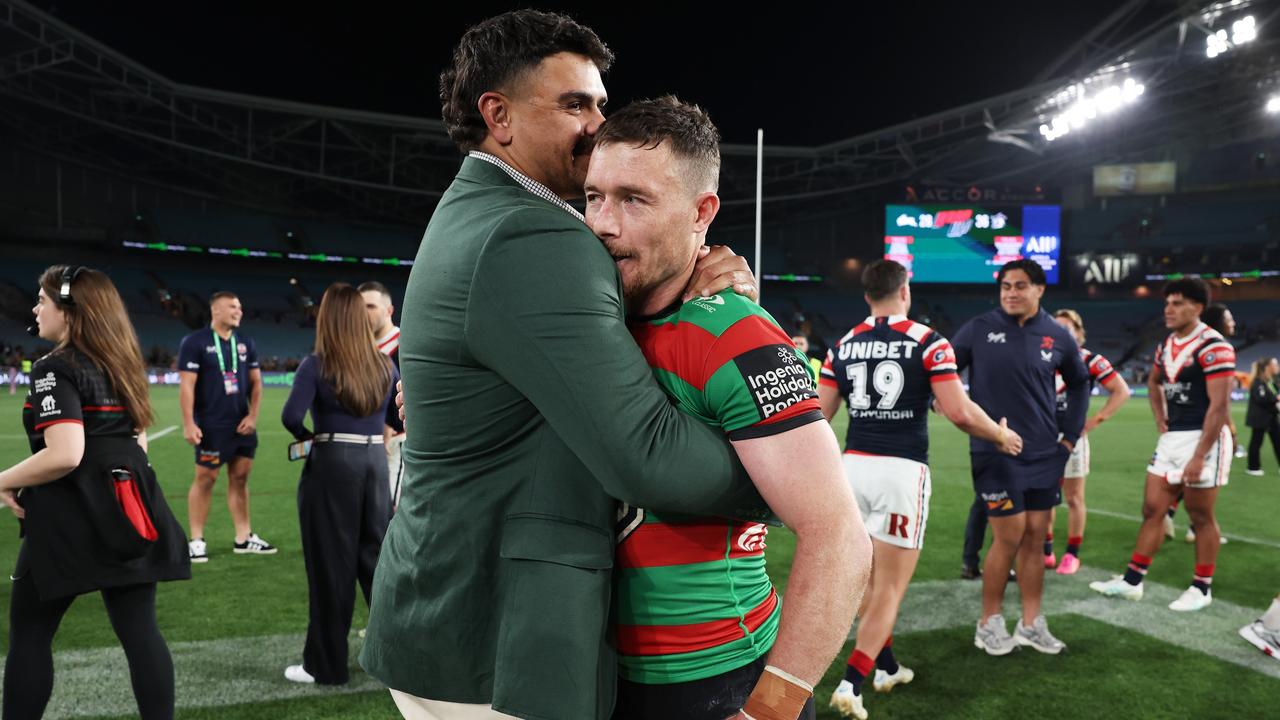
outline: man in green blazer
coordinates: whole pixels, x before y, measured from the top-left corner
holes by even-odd
[[[401,502],[382,546],[361,664],[390,687],[405,717],[607,720],[614,702],[616,662],[608,637],[617,500],[649,508],[755,519],[767,511],[721,434],[679,412],[657,385],[625,325],[621,286],[613,259],[565,199],[581,196],[592,143],[606,98],[600,75],[613,57],[594,32],[563,16],[526,10],[489,18],[466,32],[441,80],[443,116],[451,136],[468,156],[437,207],[422,241],[404,300],[401,351],[407,437],[403,450],[406,478]],[[740,259],[724,274],[695,286],[712,292],[750,282]],[[723,263],[699,276],[716,276]]]

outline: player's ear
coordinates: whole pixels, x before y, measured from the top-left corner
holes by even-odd
[[[479,112],[484,120],[490,136],[501,145],[508,145],[512,142],[513,136],[511,129],[512,121],[511,112],[512,106],[509,99],[500,92],[490,91],[482,94],[479,99],[477,105]]]
[[[695,206],[697,213],[694,229],[696,233],[705,233],[717,214],[720,206],[720,201],[717,195],[712,192],[705,192],[698,195]]]

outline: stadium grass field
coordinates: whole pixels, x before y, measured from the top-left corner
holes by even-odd
[[[1188,583],[1193,562],[1191,546],[1181,541],[1186,515],[1178,515],[1178,539],[1166,544],[1149,573],[1148,597],[1138,604],[1104,599],[1087,590],[1087,581],[1121,570],[1132,548],[1140,505],[1143,471],[1156,437],[1145,399],[1136,399],[1093,435],[1093,471],[1087,489],[1091,511],[1079,577],[1049,575],[1046,597],[1052,630],[1070,646],[1066,654],[1053,658],[1025,650],[1003,658],[988,658],[971,645],[979,607],[979,583],[958,580],[959,549],[971,496],[966,438],[937,418],[931,418],[934,491],[926,545],[894,641],[899,660],[917,671],[915,682],[888,695],[869,694],[866,703],[872,718],[996,718],[1029,713],[1068,717],[1273,717],[1280,692],[1280,662],[1268,659],[1235,636],[1235,629],[1261,612],[1280,589],[1280,471],[1272,455],[1264,455],[1264,478],[1246,476],[1240,459],[1219,501],[1220,522],[1231,542],[1221,550],[1211,608],[1187,617],[1170,612],[1164,605]],[[396,718],[390,696],[359,670],[347,689],[323,689],[292,684],[282,678],[283,665],[299,661],[308,608],[296,513],[295,490],[300,465],[285,460],[286,434],[277,421],[286,393],[271,388],[265,393],[258,458],[251,480],[253,528],[281,549],[276,557],[233,556],[232,531],[220,481],[206,533],[212,560],[194,568],[192,581],[162,585],[159,595],[159,621],[176,657],[179,717],[284,720],[307,718]],[[132,717],[134,713],[123,660],[99,599],[93,595],[76,601],[55,641],[57,677],[48,717]],[[186,525],[186,493],[192,473],[192,452],[180,433],[176,388],[157,388],[151,457],[175,514]],[[19,419],[21,395],[0,397],[0,463],[11,464],[28,454]],[[787,530],[770,533],[769,567],[779,586],[784,585],[794,543]],[[0,519],[0,567],[12,569],[18,546],[16,521],[6,511]],[[824,705],[843,671],[841,655],[818,690],[819,718],[836,718]],[[7,646],[9,586],[0,589]],[[1010,589],[1005,617],[1016,617],[1017,591]],[[365,608],[358,602],[354,627],[364,625]],[[1236,422],[1243,426],[1243,405],[1235,405]],[[1065,538],[1064,512],[1057,523],[1059,538]],[[353,663],[359,640],[352,634]]]

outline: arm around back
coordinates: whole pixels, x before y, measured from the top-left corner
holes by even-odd
[[[611,258],[588,229],[557,209],[519,212],[519,224],[508,217],[488,240],[477,268],[467,314],[465,341],[471,354],[524,394],[611,496],[643,507],[731,515],[761,503],[721,433],[678,411],[652,378],[651,371],[624,324],[618,278]]]

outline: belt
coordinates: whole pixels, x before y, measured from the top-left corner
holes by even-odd
[[[364,445],[383,444],[384,440],[383,435],[366,435],[346,433],[319,433],[312,438],[314,443],[337,442]]]

